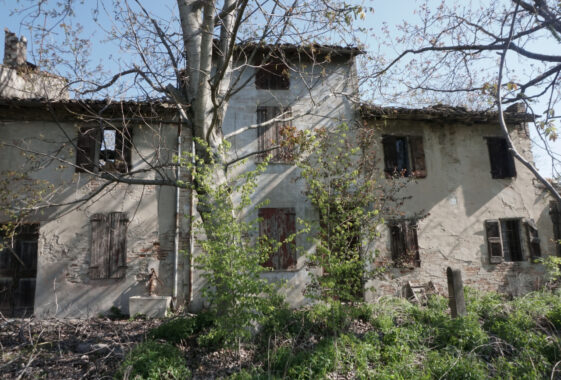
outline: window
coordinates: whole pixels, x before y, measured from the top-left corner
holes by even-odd
[[[530,256],[533,258],[541,256],[540,242],[537,229],[533,220],[509,219],[502,219],[498,220],[489,220],[485,221],[489,259],[492,264],[504,262],[524,261],[524,256],[522,250],[521,229],[521,220],[526,230],[526,239]]]
[[[77,142],[76,171],[79,172],[96,170],[125,173],[129,171],[131,166],[131,134],[130,129],[117,129],[110,127],[101,128],[94,126],[87,126],[80,129]]]
[[[396,266],[411,267],[420,267],[420,259],[417,235],[417,226],[415,221],[394,221],[389,224],[390,234],[390,241],[392,258]]]
[[[270,63],[262,66],[258,68],[256,73],[255,80],[256,89],[279,90],[285,90],[289,89],[290,85],[289,73],[288,68],[285,64],[279,63]]]
[[[561,256],[561,244],[558,243],[561,239],[561,204],[555,201],[550,201],[550,215],[552,220],[553,228],[553,235],[555,243],[556,251],[556,256]]]
[[[290,237],[295,234],[295,212],[294,208],[260,208],[258,212],[258,217],[260,218],[259,227],[259,231],[260,237],[266,237],[269,241],[282,243],[276,252],[273,252],[270,257],[263,265],[266,267],[270,267],[276,270],[283,269],[295,269],[297,262],[296,251],[294,243],[285,241]]]
[[[269,107],[257,107],[257,123],[261,124],[265,123],[265,125],[259,127],[258,132],[259,150],[261,152],[261,158],[265,158],[270,154],[272,154],[271,162],[291,162],[294,155],[294,150],[288,146],[282,146],[283,133],[288,132],[290,128],[290,122],[285,119],[290,119],[292,115],[290,107]],[[276,118],[280,119],[266,124],[266,122]]]
[[[515,177],[516,175],[514,159],[508,148],[507,139],[495,137],[486,138],[489,152],[492,178],[499,179]]]
[[[90,218],[91,226],[91,255],[90,260],[89,275],[91,279],[119,279],[125,277],[126,267],[126,236],[128,220],[126,214],[119,212],[113,212],[108,214],[95,214]]]
[[[387,177],[400,176],[413,176],[419,178],[423,178],[427,175],[423,145],[423,141],[422,136],[394,136],[386,135],[382,137],[385,170]]]
[[[39,228],[39,224],[25,224],[18,227],[15,232],[13,239],[7,239],[3,236],[0,237],[2,245],[0,248],[0,312],[6,316],[15,317],[21,317],[33,315],[36,281]],[[3,232],[0,229],[0,236]]]

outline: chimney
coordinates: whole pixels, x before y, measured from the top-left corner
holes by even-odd
[[[26,64],[26,59],[27,39],[24,37],[18,38],[15,33],[10,32],[6,27],[5,32],[5,42],[4,57],[3,64],[7,66],[18,67]]]

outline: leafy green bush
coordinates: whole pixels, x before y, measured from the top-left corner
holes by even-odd
[[[168,343],[160,343],[152,341],[146,341],[135,347],[127,356],[117,372],[116,378],[121,379],[130,369],[129,376],[130,379],[136,379],[140,380],[145,379],[186,379],[192,376],[179,349]]]
[[[150,331],[148,335],[149,339],[161,339],[173,344],[177,344],[182,342],[193,336],[195,334],[199,334],[212,326],[213,316],[207,312],[201,312],[195,316],[175,318],[164,322],[159,326]]]

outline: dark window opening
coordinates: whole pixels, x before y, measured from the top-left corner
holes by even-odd
[[[277,90],[285,90],[289,89],[290,85],[289,71],[287,65],[280,63],[269,63],[271,64],[266,64],[258,68],[256,73],[255,80],[255,84],[257,89]]]
[[[522,249],[521,219],[501,219],[499,220],[489,220],[485,221],[485,226],[490,263],[495,264],[503,262],[525,261]],[[526,232],[526,241],[528,245],[528,252],[532,258],[541,256],[540,241],[535,223],[531,220],[524,219],[523,222]]]
[[[27,317],[33,314],[35,294],[37,267],[37,261],[39,230],[39,224],[25,224],[18,227],[12,237],[8,236],[0,229],[2,244],[0,248],[0,313],[6,316],[13,317]]]
[[[117,212],[113,212],[108,214],[95,214],[90,218],[91,226],[91,250],[89,272],[90,279],[117,279],[124,278],[126,271],[126,239],[128,220],[125,213]]]
[[[117,129],[110,127],[101,128],[94,126],[88,126],[80,128],[77,144],[76,172],[93,171],[101,171],[125,173],[129,171],[131,166],[131,150],[132,142],[130,129]]]
[[[561,243],[560,245],[561,237],[561,204],[555,201],[550,201],[550,214],[553,226],[553,235],[555,243],[556,251],[556,256],[561,256]]]
[[[261,124],[265,123],[265,125],[258,127],[258,134],[259,149],[261,160],[272,154],[271,162],[283,163],[292,161],[294,157],[294,147],[282,145],[285,134],[291,127],[292,122],[285,119],[291,119],[292,113],[290,107],[257,107],[257,123]],[[276,118],[279,119],[268,123],[267,122]]]
[[[406,177],[413,176],[419,178],[424,178],[427,174],[422,136],[396,136],[384,135],[382,140],[384,155],[384,170],[388,177],[392,177],[401,176]]]
[[[420,258],[417,235],[417,224],[413,221],[396,221],[389,224],[390,234],[390,242],[392,257],[392,259],[397,267],[420,267]]]
[[[280,247],[272,253],[267,261],[262,265],[277,270],[295,269],[297,262],[296,248],[294,243],[286,240],[295,235],[296,230],[295,219],[295,212],[294,208],[261,208],[258,210],[259,224],[259,233],[261,238],[265,238],[273,244],[281,243]]]
[[[507,140],[503,138],[492,137],[494,138],[486,138],[488,146],[492,178],[497,179],[501,179],[515,177],[516,175],[514,159],[512,154],[509,150]]]

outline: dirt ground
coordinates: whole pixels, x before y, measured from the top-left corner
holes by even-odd
[[[145,334],[161,322],[156,320],[114,320],[98,318],[86,320],[67,319],[61,320],[7,319],[0,316],[0,379],[112,379],[118,366],[126,353],[136,344],[145,338]]]

